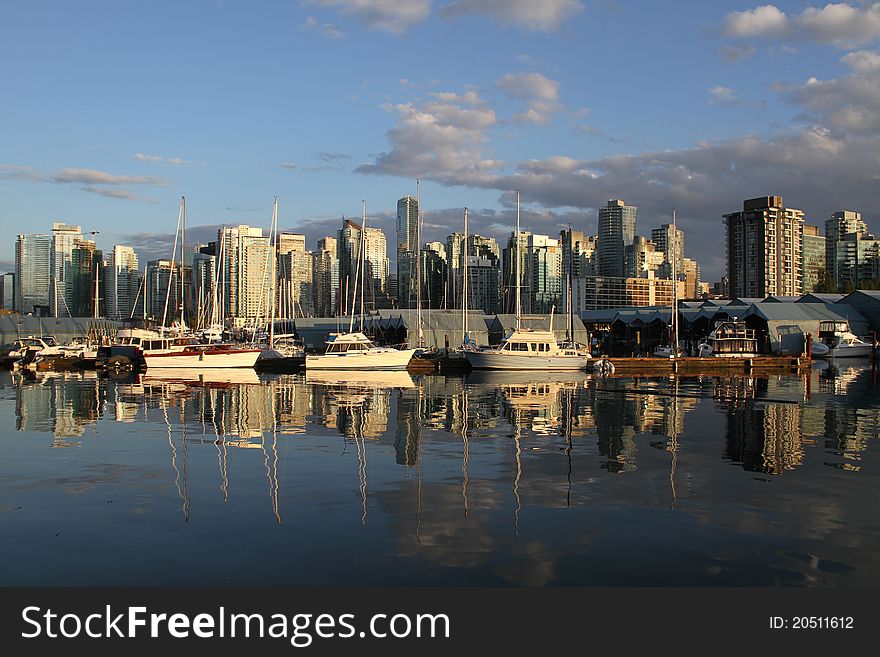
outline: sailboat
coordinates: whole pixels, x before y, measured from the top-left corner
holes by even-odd
[[[278,289],[270,290],[272,297],[269,325],[269,334],[268,345],[262,350],[255,366],[260,370],[283,371],[300,367],[304,364],[304,350],[293,339],[294,335],[276,335],[275,326],[278,313],[278,304],[279,296]],[[278,221],[278,199],[275,195],[272,223],[270,230],[271,238],[270,252],[268,255],[272,262],[272,268],[268,280],[278,282],[278,277],[276,273]]]
[[[588,367],[589,353],[573,344],[559,344],[552,330],[552,312],[549,330],[539,330],[523,327],[521,313],[520,234],[520,193],[516,191],[516,286],[516,318],[514,330],[498,347],[464,351],[472,369],[556,371],[565,370],[584,370]]]
[[[184,317],[185,295],[185,278],[183,274],[185,222],[186,214],[185,199],[182,195],[178,224],[181,245],[180,256],[181,260],[179,297],[180,315],[177,335],[171,335],[165,327],[173,277],[171,273],[174,269],[174,253],[172,253],[171,269],[166,297],[161,330],[157,333],[143,331],[131,332],[119,340],[124,344],[138,347],[147,368],[229,368],[246,367],[253,368],[262,350],[230,344],[215,343],[207,344],[201,343],[193,335],[186,335],[186,326]],[[175,251],[177,238],[176,234],[175,239]]]
[[[364,202],[360,238],[359,258],[356,269],[348,333],[332,333],[328,336],[326,353],[317,355],[306,355],[306,370],[405,370],[417,349],[398,350],[390,347],[377,347],[363,332],[364,310],[365,246],[366,220],[366,205]],[[360,276],[360,331],[354,332],[355,309],[357,298],[357,281]]]

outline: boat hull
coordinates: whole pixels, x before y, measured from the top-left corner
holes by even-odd
[[[307,370],[385,370],[394,371],[405,370],[416,351],[415,349],[399,350],[388,349],[374,352],[368,350],[362,351],[351,351],[337,354],[335,353],[315,355],[307,355],[305,363]]]
[[[521,370],[544,371],[568,371],[587,370],[590,358],[581,356],[544,356],[538,355],[534,356],[507,354],[496,352],[474,351],[468,351],[465,356],[473,369],[492,370]]]
[[[872,345],[865,343],[866,344],[850,345],[831,348],[825,357],[837,359],[840,358],[870,358],[873,354],[873,349]]]
[[[155,354],[145,353],[143,357],[148,369],[167,369],[174,368],[195,369],[218,368],[254,368],[261,351],[260,349],[249,349],[245,350],[223,350],[213,351],[209,350],[189,351]]]

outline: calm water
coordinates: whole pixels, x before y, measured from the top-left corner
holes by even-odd
[[[761,378],[701,377],[602,380],[580,376],[485,375],[453,378],[382,374],[362,382],[242,373],[198,381],[151,376],[118,381],[85,374],[0,375],[0,585],[749,585],[880,586],[880,480],[880,386],[869,364],[812,372],[810,376]]]

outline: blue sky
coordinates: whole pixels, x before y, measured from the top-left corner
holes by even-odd
[[[470,207],[472,230],[500,236],[511,224],[511,190],[522,189],[525,228],[553,234],[566,224],[594,233],[597,207],[613,196],[638,206],[640,234],[667,220],[674,205],[686,231],[686,253],[700,261],[707,281],[720,277],[724,263],[720,213],[737,209],[746,197],[778,193],[819,225],[834,209],[858,209],[878,231],[880,164],[880,3],[837,4],[579,0],[330,0],[226,2],[4,2],[0,24],[0,230],[0,262],[11,263],[16,233],[48,231],[56,220],[99,231],[98,245],[133,244],[145,258],[161,255],[175,226],[180,195],[185,193],[193,239],[206,239],[218,224],[269,225],[273,194],[279,194],[282,227],[306,231],[310,242],[336,230],[341,215],[358,215],[364,198],[372,221],[390,231],[397,197],[414,191],[419,176],[430,239],[459,228],[462,206]]]

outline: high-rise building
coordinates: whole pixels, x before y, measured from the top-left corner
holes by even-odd
[[[339,263],[339,278],[342,291],[340,296],[342,307],[342,314],[352,313],[352,302],[359,293],[360,279],[358,263],[360,257],[361,237],[361,226],[353,221],[345,219],[342,227],[337,232],[337,256]]]
[[[625,277],[625,248],[632,243],[635,236],[637,212],[637,206],[627,206],[623,200],[614,199],[608,201],[607,205],[599,209],[597,259],[597,271],[600,276]]]
[[[71,267],[69,273],[68,287],[70,291],[66,307],[73,317],[100,317],[105,311],[103,304],[103,287],[105,282],[103,256],[101,251],[96,248],[95,242],[88,240],[77,240],[74,245],[71,256]]]
[[[318,240],[317,250],[314,256],[314,304],[316,317],[331,317],[338,314],[338,306],[340,285],[339,270],[339,261],[337,255],[337,242],[335,238],[329,236]]]
[[[448,270],[445,247],[442,243],[438,242],[425,243],[421,251],[422,267],[423,306],[427,308],[437,309],[444,307],[447,282]]]
[[[842,210],[833,213],[825,223],[826,266],[828,275],[833,284],[840,290],[844,284],[840,277],[837,256],[837,243],[849,234],[865,235],[868,231],[867,225],[862,219],[861,212],[846,210]]]
[[[612,277],[590,276],[577,277],[573,279],[573,311],[577,313],[588,310],[616,308],[631,306],[670,306],[673,301],[673,291],[677,286],[679,299],[684,294],[684,282],[673,282],[672,280],[656,278],[652,274],[646,277],[637,278],[629,277]]]
[[[676,226],[675,231],[675,237],[673,237],[673,228],[672,224],[664,224],[659,227],[651,230],[651,240],[654,244],[656,250],[664,254],[664,263],[668,264],[671,271],[671,258],[675,255],[675,268],[677,274],[683,271],[685,250],[684,237],[684,232]]]
[[[366,276],[365,282],[367,288],[371,290],[374,295],[384,292],[390,267],[387,251],[387,241],[385,233],[379,228],[367,226],[364,237]]]
[[[415,265],[419,246],[417,236],[418,232],[419,208],[418,200],[411,196],[405,196],[397,201],[397,259],[398,299],[400,307],[404,308],[409,307],[416,302],[414,290],[416,276]]]
[[[682,263],[681,270],[677,270],[676,275],[677,281],[684,281],[684,299],[697,299],[700,295],[701,288],[700,273],[700,266],[698,262],[689,258],[683,258]]]
[[[212,242],[208,244],[200,244],[193,248],[192,257],[192,299],[188,302],[198,318],[195,323],[199,326],[209,326],[215,323],[221,323],[223,318],[220,308],[217,284],[217,242]],[[215,312],[215,302],[217,307]]]
[[[521,311],[525,313],[532,312],[528,304],[528,297],[529,285],[527,277],[528,257],[528,245],[531,233],[527,231],[520,231],[518,235],[512,230],[502,254],[502,301],[503,313],[516,313],[516,288],[520,287]],[[519,280],[517,280],[517,252],[519,256]]]
[[[554,307],[557,311],[561,309],[562,293],[562,251],[559,240],[542,235],[529,235],[527,247],[527,260],[526,283],[529,287],[526,291],[528,313],[549,314]]]
[[[463,233],[456,232],[447,236],[445,250],[448,271],[446,297],[446,308],[460,308],[462,299],[462,267],[465,250]],[[486,273],[486,285],[499,287],[501,278],[501,251],[496,239],[475,234],[469,234],[466,253],[469,257],[489,261],[482,266],[493,267],[498,271],[494,273]],[[474,298],[469,296],[469,306],[474,309],[482,307],[475,305]],[[500,309],[499,299],[495,299],[493,306]],[[493,291],[496,296],[500,296],[500,288]]]
[[[9,272],[4,274],[0,275],[0,309],[11,311],[15,309],[15,273]]]
[[[489,251],[483,251],[485,255],[468,255],[468,308],[480,310],[487,314],[495,314],[502,312],[500,291],[501,277],[500,259],[497,254],[493,254]],[[462,306],[460,298],[456,307]]]
[[[870,234],[853,232],[844,235],[842,239],[836,242],[835,258],[837,270],[838,290],[844,292],[852,292],[864,284],[870,282],[872,289],[880,280],[880,241]]]
[[[15,307],[22,314],[48,315],[50,306],[50,289],[52,277],[51,271],[52,236],[43,234],[34,234],[28,235],[20,234],[16,242],[15,253]]]
[[[803,253],[802,264],[803,294],[814,292],[825,276],[827,271],[826,258],[826,238],[820,235],[818,226],[803,225]]]
[[[594,275],[596,266],[595,253],[598,241],[598,236],[587,236],[584,232],[568,229],[560,232],[560,239],[562,247],[563,266],[563,277],[570,275],[574,277]]]
[[[626,276],[635,278],[646,277],[649,272],[659,272],[666,259],[666,254],[657,248],[655,244],[642,236],[636,236],[630,245],[627,245],[624,252],[625,256],[625,266]],[[677,274],[681,273],[680,268]]]
[[[107,265],[105,269],[105,314],[109,319],[118,320],[129,318],[135,314],[135,301],[139,296],[140,279],[138,258],[133,248],[128,246],[116,245],[110,253]]]
[[[272,278],[273,264],[271,257],[271,247],[268,236],[262,235],[262,229],[245,225],[222,227],[218,232],[218,248],[223,255],[220,264],[222,281],[220,295],[223,300],[225,317],[233,318],[237,326],[249,325],[260,319],[266,318],[270,310],[269,303],[275,291]]]
[[[291,318],[311,316],[315,316],[315,278],[315,255],[309,252],[296,250],[290,250],[279,257],[279,294],[277,316],[281,318]]]
[[[785,207],[781,195],[744,200],[742,211],[723,215],[726,226],[727,254],[727,269],[731,297],[765,297],[769,295],[795,296],[803,293],[803,211]]]
[[[306,252],[306,239],[304,234],[281,232],[277,238],[277,250],[279,257],[291,251]]]
[[[145,269],[144,292],[146,303],[146,315],[169,326],[180,318],[180,264],[175,262],[173,266],[170,260],[161,259],[148,262]]]
[[[81,226],[74,226],[54,221],[53,226],[51,261],[51,279],[49,293],[50,313],[56,317],[74,316],[73,297],[78,281],[73,269],[73,253],[75,245],[82,240]]]

